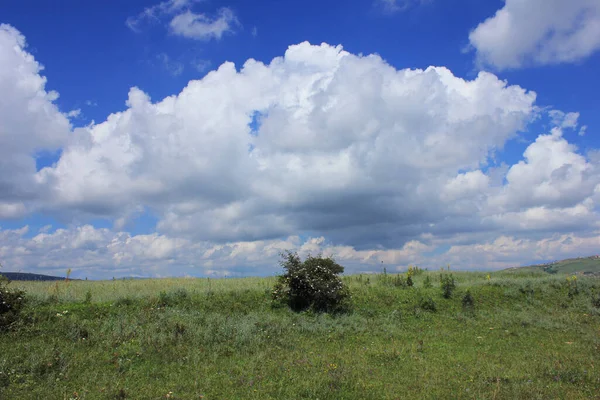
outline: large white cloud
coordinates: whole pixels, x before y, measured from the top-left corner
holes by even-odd
[[[483,63],[492,65],[499,69],[516,68],[524,66],[576,62],[589,56],[600,48],[600,2],[596,0],[506,0],[504,7],[496,12],[496,14],[478,25],[469,35],[471,45],[476,49],[478,60]]]
[[[59,95],[55,92],[45,90],[46,78],[40,75],[43,68],[25,49],[26,45],[24,36],[11,26],[0,24],[0,218],[20,217],[26,213],[26,202],[35,196],[36,153],[59,150],[66,142],[71,128],[68,118],[58,110],[54,102]]]
[[[125,111],[112,114],[103,122],[72,130],[66,117],[58,111],[41,83],[32,93],[42,96],[45,114],[25,102],[17,109],[2,103],[0,115],[8,111],[20,117],[29,130],[24,136],[17,130],[6,131],[7,144],[29,138],[21,153],[34,168],[8,157],[7,167],[13,176],[27,175],[28,198],[19,201],[19,191],[11,186],[2,193],[8,200],[0,203],[0,218],[39,210],[72,223],[72,228],[38,234],[34,239],[9,239],[0,255],[16,265],[36,265],[59,268],[67,253],[80,260],[81,269],[115,265],[128,273],[149,274],[195,266],[212,271],[269,265],[276,260],[277,249],[329,250],[348,262],[355,270],[383,262],[397,265],[426,260],[429,253],[438,254],[442,246],[474,251],[502,236],[530,243],[530,247],[557,234],[589,239],[599,230],[600,173],[598,152],[583,154],[566,139],[578,126],[578,113],[550,112],[553,131],[542,134],[526,148],[520,163],[496,166],[491,162],[504,145],[539,116],[540,108],[535,105],[536,94],[498,79],[494,74],[482,72],[472,80],[461,79],[444,67],[398,70],[376,55],[356,56],[336,46],[300,43],[266,65],[250,59],[239,69],[227,62],[200,80],[190,81],[181,93],[153,102],[140,88],[131,88]],[[7,64],[10,70],[27,71],[22,65],[38,65],[24,49],[24,40],[14,29],[4,28],[11,41],[0,42],[0,54],[21,54],[20,61]],[[148,209],[158,218],[156,233],[134,236],[120,230]],[[32,152],[39,148],[62,148],[59,162],[36,173]],[[114,231],[78,225],[101,215],[114,221]],[[40,79],[38,66],[27,76]],[[31,124],[45,115],[43,126]],[[14,79],[0,81],[10,88]],[[428,258],[433,264],[445,255]],[[296,235],[313,237],[302,242]]]
[[[356,56],[332,46],[303,43],[289,48],[285,55],[266,65],[250,59],[239,72],[228,62],[201,80],[191,82],[180,94],[154,103],[138,88],[131,89],[126,111],[111,115],[106,121],[77,132],[78,139],[65,149],[56,167],[43,169],[38,176],[40,183],[50,189],[47,206],[110,216],[121,216],[142,206],[151,206],[161,215],[159,230],[175,235],[214,240],[249,240],[273,238],[305,231],[328,233],[341,240],[349,228],[359,237],[379,224],[395,224],[394,233],[384,229],[375,240],[398,242],[399,233],[409,238],[415,230],[447,218],[449,209],[439,194],[440,188],[460,170],[487,165],[489,156],[524,127],[534,114],[535,94],[499,80],[486,72],[469,82],[457,77],[445,68],[433,67],[423,70],[397,70],[377,56]],[[251,125],[253,117],[259,126],[254,132]]]

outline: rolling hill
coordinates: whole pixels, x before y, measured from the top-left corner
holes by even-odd
[[[566,274],[600,275],[600,256],[595,256],[574,258],[551,262],[550,263],[540,264],[522,267],[515,267],[506,269],[506,271],[517,271],[521,272],[529,270],[532,271],[541,271],[553,274],[561,273]]]
[[[62,277],[50,276],[46,275],[29,273],[13,272],[0,272],[0,276],[4,276],[12,281],[50,281],[63,280],[66,278]]]

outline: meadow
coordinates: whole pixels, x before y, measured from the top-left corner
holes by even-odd
[[[458,285],[450,299],[442,297],[439,270],[414,275],[414,286],[401,285],[403,276],[389,274],[344,276],[352,295],[352,311],[337,315],[292,311],[284,307],[273,308],[270,298],[275,278],[217,279],[177,279],[47,282],[12,282],[9,287],[25,289],[28,300],[20,321],[8,331],[0,334],[0,399],[415,399],[600,399],[600,278],[517,270],[491,273],[452,272]],[[474,302],[463,300],[468,289]]]

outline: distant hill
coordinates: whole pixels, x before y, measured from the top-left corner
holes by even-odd
[[[574,274],[579,273],[591,275],[600,275],[600,256],[593,256],[589,257],[583,257],[568,259],[542,264],[520,267],[509,268],[505,271],[541,271],[553,274],[561,273],[568,274]]]
[[[0,275],[5,277],[12,281],[50,281],[63,280],[66,278],[62,277],[50,276],[46,275],[29,273],[13,272],[0,272]]]

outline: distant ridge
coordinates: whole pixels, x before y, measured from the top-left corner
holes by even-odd
[[[508,268],[504,271],[517,271],[521,272],[526,271],[541,271],[552,274],[562,273],[567,274],[577,274],[577,273],[589,275],[600,275],[600,255],[593,255],[595,256],[573,258],[541,264],[538,264],[529,266]]]
[[[50,276],[46,275],[29,273],[13,272],[0,272],[0,276],[4,276],[12,281],[52,281],[63,280],[66,278],[62,277]]]

